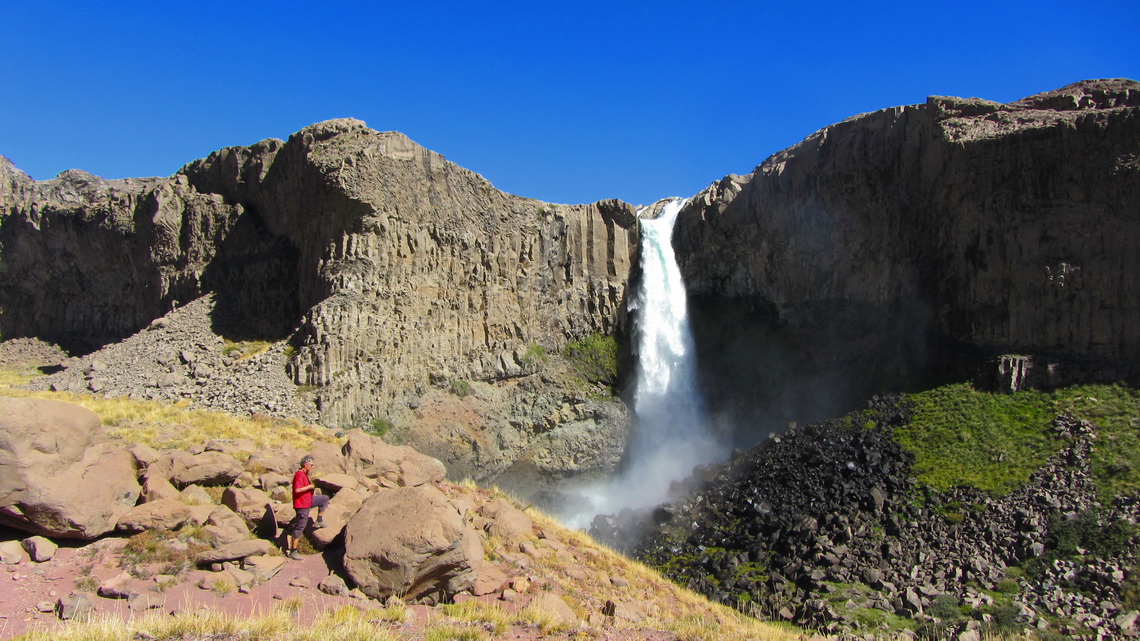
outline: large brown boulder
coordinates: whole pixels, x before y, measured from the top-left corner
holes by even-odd
[[[480,536],[455,506],[434,486],[384,490],[368,498],[346,527],[344,565],[349,576],[364,593],[373,598],[384,599],[392,595],[414,599],[429,595],[445,598],[470,588],[484,562]]]
[[[108,442],[98,417],[88,409],[57,401],[16,398],[0,398],[0,523],[36,534],[59,538],[91,539],[113,530],[119,518],[134,506],[140,495],[135,458],[127,451]]]
[[[160,499],[138,505],[120,517],[118,523],[118,530],[130,533],[136,533],[148,530],[159,529],[168,530],[177,528],[191,519],[191,512],[188,506],[175,499]]]

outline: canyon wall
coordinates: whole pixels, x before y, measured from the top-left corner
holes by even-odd
[[[933,96],[925,103],[860,115],[821,130],[799,144],[771,157],[748,176],[729,176],[697,195],[679,217],[674,241],[690,293],[705,383],[713,406],[729,424],[751,423],[753,431],[781,430],[785,421],[831,417],[878,391],[907,388],[942,377],[974,377],[1008,389],[1026,384],[1049,386],[1077,380],[1135,379],[1140,337],[1140,84],[1126,80],[1087,81],[1008,104]]]
[[[216,333],[234,340],[289,340],[286,366],[294,382],[314,398],[325,425],[360,425],[398,415],[413,423],[424,394],[459,381],[495,382],[535,373],[533,354],[556,354],[568,342],[594,333],[617,334],[624,332],[626,287],[638,244],[634,209],[616,200],[584,205],[555,205],[505,194],[479,176],[393,132],[378,132],[348,118],[311,125],[289,138],[224,149],[189,164],[170,178],[106,180],[75,170],[38,183],[0,158],[0,337],[36,336],[85,352],[125,338],[177,307],[212,292],[217,302],[211,316]],[[536,413],[547,405],[566,410],[535,418],[544,433],[562,424],[588,422],[605,445],[590,441],[591,452],[578,452],[574,466],[589,468],[588,459],[614,466],[628,430],[628,414],[620,407],[583,410],[585,393],[568,388],[566,397],[536,401],[531,394],[514,394],[515,413]],[[509,453],[494,460],[498,472],[524,453],[511,425],[492,426]],[[490,417],[467,416],[468,424],[492,422]]]

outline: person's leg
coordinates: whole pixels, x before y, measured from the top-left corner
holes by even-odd
[[[296,560],[300,558],[298,548],[300,539],[309,520],[309,512],[310,508],[297,508],[292,530],[290,534],[287,538],[290,548],[287,554],[291,558]]]
[[[323,518],[323,513],[329,502],[329,498],[327,495],[319,494],[313,496],[313,506],[317,508],[317,516],[314,529],[324,527]]]

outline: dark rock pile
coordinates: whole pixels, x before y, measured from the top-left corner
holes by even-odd
[[[870,633],[901,624],[937,638],[970,631],[1016,632],[1028,628],[1080,638],[1107,638],[1132,634],[1136,619],[1126,591],[1136,557],[1135,523],[1140,514],[1134,505],[1099,506],[1088,466],[1096,435],[1094,424],[1058,416],[1054,429],[1068,444],[1019,490],[998,499],[974,490],[936,491],[920,484],[909,472],[913,460],[892,437],[893,428],[909,420],[909,410],[896,398],[876,398],[867,412],[791,430],[703,474],[707,482],[684,502],[660,506],[649,514],[598,518],[592,533],[616,546],[634,531],[641,533],[630,551],[690,587],[718,600],[756,613],[832,633]],[[1110,538],[1117,543],[1087,550]]]

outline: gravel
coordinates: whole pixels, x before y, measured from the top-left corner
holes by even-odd
[[[55,347],[33,339],[16,339],[0,345],[0,364],[23,362],[37,359],[45,363],[55,362],[61,370],[27,384],[27,389],[62,391],[168,402],[188,400],[193,407],[243,415],[258,414],[311,421],[316,420],[317,412],[313,403],[302,396],[285,371],[287,345],[283,342],[271,343],[265,351],[246,357],[241,355],[243,344],[230,344],[213,329],[214,296],[208,295],[172,311],[126,339],[81,357],[68,357]]]

